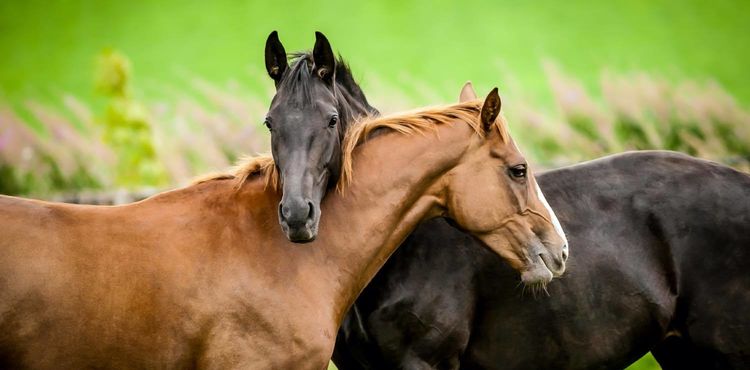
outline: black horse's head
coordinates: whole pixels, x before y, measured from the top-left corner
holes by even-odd
[[[276,92],[266,118],[265,124],[271,132],[272,154],[281,176],[283,194],[278,213],[280,225],[290,241],[303,243],[314,240],[317,235],[320,213],[320,203],[327,190],[335,185],[339,177],[341,161],[341,144],[348,126],[359,116],[377,114],[376,110],[369,106],[363,93],[354,81],[348,68],[341,60],[337,61],[326,37],[321,32],[316,32],[316,42],[312,53],[295,53],[292,65],[288,64],[285,50],[275,30],[268,37],[265,50],[265,61],[267,72],[275,82]]]

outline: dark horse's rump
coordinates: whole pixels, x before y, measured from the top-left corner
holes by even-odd
[[[683,368],[686,364],[708,368],[747,368],[750,364],[750,316],[745,313],[750,301],[750,277],[745,266],[750,260],[750,176],[719,165],[669,152],[633,152],[548,172],[536,178],[564,227],[572,248],[565,277],[548,286],[549,296],[535,297],[521,288],[512,270],[493,254],[442,220],[432,220],[419,227],[392,257],[359,298],[340,330],[334,358],[339,368],[438,368],[481,368],[525,369],[532,368],[623,368],[656,346],[653,352],[665,368]]]

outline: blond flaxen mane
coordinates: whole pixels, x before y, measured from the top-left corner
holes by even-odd
[[[479,136],[485,136],[479,117],[483,101],[477,100],[447,106],[428,108],[380,118],[369,119],[352,126],[347,133],[343,145],[341,177],[337,187],[340,191],[351,183],[353,170],[352,157],[355,148],[365,141],[375,130],[386,129],[409,135],[435,130],[437,125],[460,121],[467,123]],[[503,142],[507,141],[508,135],[504,120],[500,114],[495,122],[495,126],[501,136]]]
[[[354,149],[367,140],[375,130],[385,129],[408,135],[435,130],[437,125],[460,121],[465,122],[477,132],[480,136],[484,135],[479,116],[482,105],[482,100],[477,100],[444,107],[435,107],[378,118],[367,118],[351,126],[346,134],[342,147],[342,163],[341,174],[337,187],[340,192],[352,181],[353,164],[352,160]],[[229,173],[221,173],[208,175],[198,179],[193,183],[200,183],[213,180],[235,179],[235,187],[239,187],[250,178],[257,176],[265,176],[266,186],[278,190],[281,183],[280,175],[271,156],[266,154],[242,159]],[[504,143],[509,138],[504,118],[500,114],[494,125],[500,134]]]
[[[198,184],[209,181],[216,180],[222,180],[233,179],[235,183],[235,188],[239,189],[248,179],[259,176],[264,176],[267,187],[278,190],[280,185],[280,176],[275,165],[273,158],[270,154],[261,154],[254,156],[249,156],[241,158],[235,166],[226,173],[215,173],[202,176],[194,180],[192,184]]]

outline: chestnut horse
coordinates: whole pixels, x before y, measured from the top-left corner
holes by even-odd
[[[566,277],[548,286],[549,296],[523,295],[514,272],[473,239],[440,219],[426,221],[409,236],[358,298],[342,324],[333,358],[339,369],[622,369],[651,350],[661,366],[665,369],[750,369],[750,317],[745,313],[750,303],[750,274],[746,273],[750,255],[750,176],[718,164],[672,152],[646,151],[620,154],[539,174],[536,178],[560,219],[575,252],[568,262]],[[461,93],[462,99],[473,99],[473,90],[467,85]]]
[[[443,215],[487,245],[530,281],[543,281],[564,271],[563,240],[555,230],[543,201],[537,196],[536,182],[499,116],[500,102],[496,89],[484,100],[363,122],[350,131],[344,143],[341,193],[330,193],[321,204],[325,213],[317,240],[303,247],[291,244],[274,222],[281,194],[267,183],[275,176],[271,160],[255,160],[231,176],[219,176],[130,205],[112,207],[57,204],[11,197],[0,197],[0,367],[22,369],[93,368],[324,369],[331,355],[338,325],[360,291],[420,221]]]
[[[538,174],[536,178],[560,220],[574,250],[567,262],[565,276],[547,286],[549,295],[524,294],[514,271],[469,236],[440,219],[426,221],[409,236],[360,295],[341,326],[333,359],[340,370],[367,369],[623,369],[651,350],[663,369],[749,369],[750,361],[750,276],[747,272],[750,253],[750,176],[722,165],[673,152],[647,151],[624,153]]]

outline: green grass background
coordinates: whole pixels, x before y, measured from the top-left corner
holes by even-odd
[[[0,3],[0,99],[22,111],[22,103],[29,99],[55,104],[61,95],[70,92],[95,107],[102,105],[93,90],[94,57],[106,48],[115,48],[128,56],[134,64],[136,93],[145,102],[171,99],[167,91],[183,89],[189,93],[191,78],[200,77],[221,85],[233,80],[264,95],[272,87],[263,69],[263,45],[270,30],[278,30],[288,51],[312,48],[315,30],[324,31],[334,46],[352,65],[366,92],[373,81],[386,81],[420,104],[436,104],[428,96],[452,102],[464,80],[473,80],[481,94],[492,86],[520,86],[528,96],[543,103],[552,100],[542,64],[549,59],[590,87],[596,87],[603,69],[618,72],[641,71],[678,79],[714,79],[746,105],[750,100],[750,83],[747,70],[750,63],[750,1],[702,0],[665,1],[661,0],[564,1],[468,0],[464,1],[396,0],[357,2],[343,0],[309,1],[244,2],[232,0],[190,1],[71,1],[5,0]],[[652,358],[645,358],[633,368],[657,368]],[[419,92],[427,86],[432,95]]]
[[[277,29],[288,50],[312,48],[315,29],[325,32],[336,49],[349,60],[360,79],[375,76],[386,79],[408,92],[418,80],[429,84],[441,98],[453,99],[460,83],[471,78],[483,92],[496,84],[517,83],[531,94],[545,100],[548,89],[539,62],[548,59],[560,64],[567,72],[594,86],[601,70],[654,72],[675,78],[714,78],[745,102],[750,101],[747,67],[750,63],[750,21],[750,1],[653,0],[573,1],[495,1],[489,0],[445,1],[406,1],[396,0],[361,2],[338,0],[326,2],[308,1],[246,2],[230,0],[202,1],[68,1],[8,0],[0,2],[0,91],[10,100],[56,96],[61,90],[92,99],[91,79],[94,55],[106,47],[116,47],[130,57],[135,67],[136,83],[147,97],[160,94],[156,87],[165,82],[179,86],[187,76],[196,75],[215,81],[238,80],[258,88],[271,86],[263,74],[263,44],[269,31]]]

